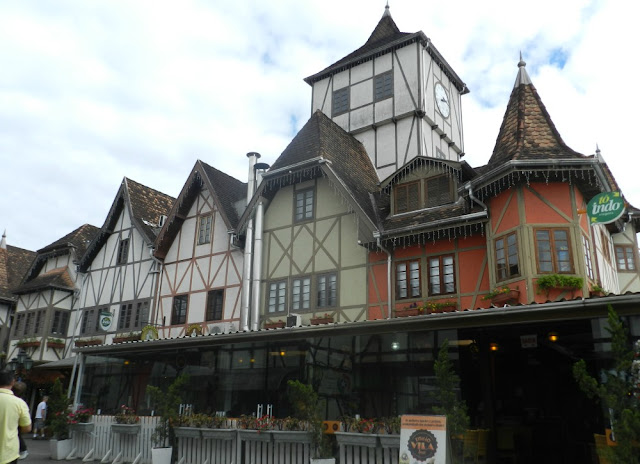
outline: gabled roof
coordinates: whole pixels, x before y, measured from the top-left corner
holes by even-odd
[[[154,241],[160,226],[158,224],[160,217],[167,215],[175,199],[170,196],[125,177],[122,182],[103,225],[87,249],[80,262],[80,271],[86,271],[95,257],[112,233],[126,204],[129,211],[132,223],[136,228],[151,245]]]
[[[206,188],[212,192],[212,197],[228,229],[235,230],[238,224],[238,213],[236,209],[236,204],[246,199],[247,191],[247,184],[228,175],[199,160],[195,164],[181,191],[168,214],[168,218],[159,233],[155,243],[156,250],[155,254],[160,260],[164,258],[183,224],[193,203],[202,189]]]
[[[30,281],[38,277],[40,271],[47,260],[52,257],[69,254],[75,249],[76,258],[80,259],[87,249],[92,240],[99,232],[98,228],[89,224],[84,224],[62,238],[39,250],[29,269],[16,292],[21,291],[28,285]]]
[[[468,89],[459,77],[438,51],[427,36],[421,31],[414,33],[401,32],[393,20],[389,11],[388,4],[385,8],[385,12],[365,44],[353,52],[321,71],[304,79],[310,85],[327,77],[391,51],[405,46],[415,42],[421,42],[433,58],[442,68],[460,92],[467,93]]]
[[[47,271],[46,273],[39,275],[20,286],[14,290],[14,294],[22,294],[45,288],[52,288],[73,291],[74,289],[74,282],[70,275],[67,266]]]
[[[14,300],[13,291],[18,287],[36,255],[36,253],[32,251],[8,245],[3,241],[4,247],[0,245],[0,300]]]
[[[318,109],[311,117],[265,174],[261,189],[272,190],[276,184],[283,185],[281,180],[275,181],[281,176],[287,176],[299,166],[317,161],[319,166],[336,176],[337,180],[344,188],[353,201],[372,223],[376,225],[375,212],[369,194],[378,190],[378,179],[377,174],[363,145],[356,138],[349,134]]]
[[[487,165],[489,169],[512,160],[584,159],[586,156],[576,152],[567,146],[559,134],[526,71],[526,63],[521,60],[518,64],[519,69],[514,88],[511,94],[503,120],[492,155]]]

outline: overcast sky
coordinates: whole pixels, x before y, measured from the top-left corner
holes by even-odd
[[[0,170],[3,188],[0,197],[0,233],[6,229],[8,244],[33,250],[41,249],[86,222],[101,227],[124,176],[176,197],[198,158],[240,179],[246,181],[246,152],[257,151],[263,155],[261,161],[272,163],[310,116],[311,89],[303,80],[363,45],[383,14],[386,0],[159,1],[41,0],[0,1]],[[489,160],[515,78],[521,50],[528,72],[564,141],[574,150],[589,156],[599,147],[629,202],[640,208],[637,139],[640,125],[635,53],[640,6],[637,2],[564,0],[512,1],[476,1],[390,0],[391,15],[402,32],[424,31],[472,92],[462,97],[466,161],[475,167]]]

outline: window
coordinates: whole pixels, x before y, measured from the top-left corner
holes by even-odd
[[[24,320],[25,314],[21,313],[22,314],[17,314],[15,321],[14,329],[13,334],[15,336],[21,335],[23,334],[24,326]]]
[[[398,185],[394,188],[395,198],[395,213],[400,213],[417,210],[420,204],[419,186],[419,182],[413,182],[405,184]]]
[[[420,265],[419,261],[408,261],[396,264],[396,298],[399,299],[421,297],[420,272]]]
[[[332,115],[335,116],[347,112],[349,109],[349,86],[344,88],[340,89],[333,92],[332,109]]]
[[[90,333],[91,329],[94,325],[94,321],[96,317],[95,309],[91,309],[89,310],[85,310],[83,315],[81,327],[80,334],[85,334]]]
[[[636,272],[635,256],[634,247],[630,245],[615,245],[615,251],[618,271],[623,272]]]
[[[268,313],[273,313],[284,312],[286,309],[286,281],[271,282],[269,286],[268,301]]]
[[[443,256],[430,258],[428,259],[429,267],[429,289],[430,295],[446,294],[455,292],[454,255],[445,255]]]
[[[171,324],[174,325],[187,323],[186,322],[188,303],[188,295],[179,295],[174,297],[173,301],[172,310]]]
[[[337,278],[336,274],[324,274],[317,277],[317,308],[333,307],[337,305]]]
[[[223,316],[224,290],[222,289],[208,291],[207,300],[206,320],[208,321],[221,320]]]
[[[571,258],[569,236],[569,231],[566,229],[539,229],[535,231],[538,268],[539,273],[573,273]]]
[[[117,264],[123,264],[127,263],[128,258],[129,240],[130,239],[122,239],[119,244],[118,255],[117,260]]]
[[[314,189],[306,189],[308,190],[297,191],[295,194],[295,222],[302,221],[313,219],[314,209],[313,210],[314,202]]]
[[[211,239],[212,215],[206,215],[208,216],[203,216],[199,218],[198,246],[206,243],[210,243]]]
[[[609,236],[606,231],[607,230],[604,227],[600,228],[600,233],[602,246],[602,250],[604,257],[605,260],[610,263],[612,262],[611,259],[610,243]]]
[[[507,279],[519,275],[519,265],[517,239],[516,233],[515,232],[495,240],[496,254],[496,278],[498,281]]]
[[[583,241],[585,260],[587,275],[592,281],[595,277],[592,261],[591,255],[590,244],[588,238],[583,235]]]
[[[305,277],[301,278],[297,278],[292,280],[292,309],[297,311],[300,310],[306,310],[310,308],[311,281],[311,277]]]
[[[389,71],[376,76],[375,75],[374,84],[374,97],[375,101],[377,101],[393,96],[393,76],[392,71]]]
[[[24,329],[24,334],[25,336],[29,335],[33,335],[32,331],[34,322],[35,322],[36,314],[33,310],[32,312],[28,312],[26,315],[26,321]]]
[[[450,178],[446,175],[436,176],[425,180],[425,192],[426,198],[425,207],[431,207],[438,206],[452,202],[452,196]]]
[[[68,311],[55,311],[53,321],[50,332],[52,334],[66,336],[66,334],[68,323],[69,315]]]
[[[37,335],[41,335],[43,331],[43,325],[44,320],[45,310],[38,310],[37,313],[34,326],[34,334]]]

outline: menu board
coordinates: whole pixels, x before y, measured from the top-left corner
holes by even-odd
[[[399,452],[399,464],[449,464],[448,441],[447,437],[446,416],[431,416],[403,415],[401,419],[400,445]]]

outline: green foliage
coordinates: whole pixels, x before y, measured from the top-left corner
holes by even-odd
[[[466,403],[462,400],[458,399],[456,391],[460,381],[459,377],[455,372],[452,363],[449,358],[448,347],[448,340],[444,340],[440,348],[437,359],[434,364],[436,389],[431,392],[431,396],[437,405],[433,407],[434,413],[447,416],[447,426],[451,435],[456,435],[463,434],[469,426],[470,421],[467,411]]]
[[[557,274],[550,274],[539,278],[536,283],[538,288],[538,294],[545,290],[547,293],[550,289],[559,288],[566,288],[575,290],[583,287],[583,279],[579,277]]]
[[[179,407],[182,401],[181,394],[189,378],[186,374],[180,374],[168,387],[166,393],[156,386],[148,385],[146,391],[149,396],[155,410],[161,418],[151,438],[153,443],[157,447],[164,447],[171,446],[175,448],[176,442],[173,426],[178,422],[179,411]]]
[[[638,378],[638,361],[634,361],[634,357],[639,357],[640,353],[635,353],[629,340],[623,323],[613,308],[609,304],[608,311],[608,325],[607,329],[611,335],[611,350],[613,358],[613,364],[610,369],[603,372],[603,378],[601,382],[588,373],[587,366],[584,360],[580,360],[573,365],[573,375],[581,390],[590,398],[597,398],[610,412],[610,419],[616,440],[618,445],[607,449],[610,460],[613,464],[638,464],[640,460],[637,451],[634,451],[633,442],[640,440],[640,406]]]
[[[55,439],[61,440],[69,438],[69,429],[68,416],[71,400],[65,393],[60,379],[56,379],[53,385],[47,406],[48,410],[47,417],[52,434]]]
[[[320,406],[319,397],[311,385],[304,384],[297,380],[288,380],[288,386],[289,400],[292,407],[293,416],[302,421],[306,421],[312,434],[314,453],[315,457],[331,457],[330,443],[324,437],[322,431],[322,421],[320,411]]]
[[[495,288],[482,298],[484,299],[482,300],[490,300],[495,297],[499,295],[508,293],[512,290],[510,287],[506,286],[500,286],[502,287],[497,287]]]

